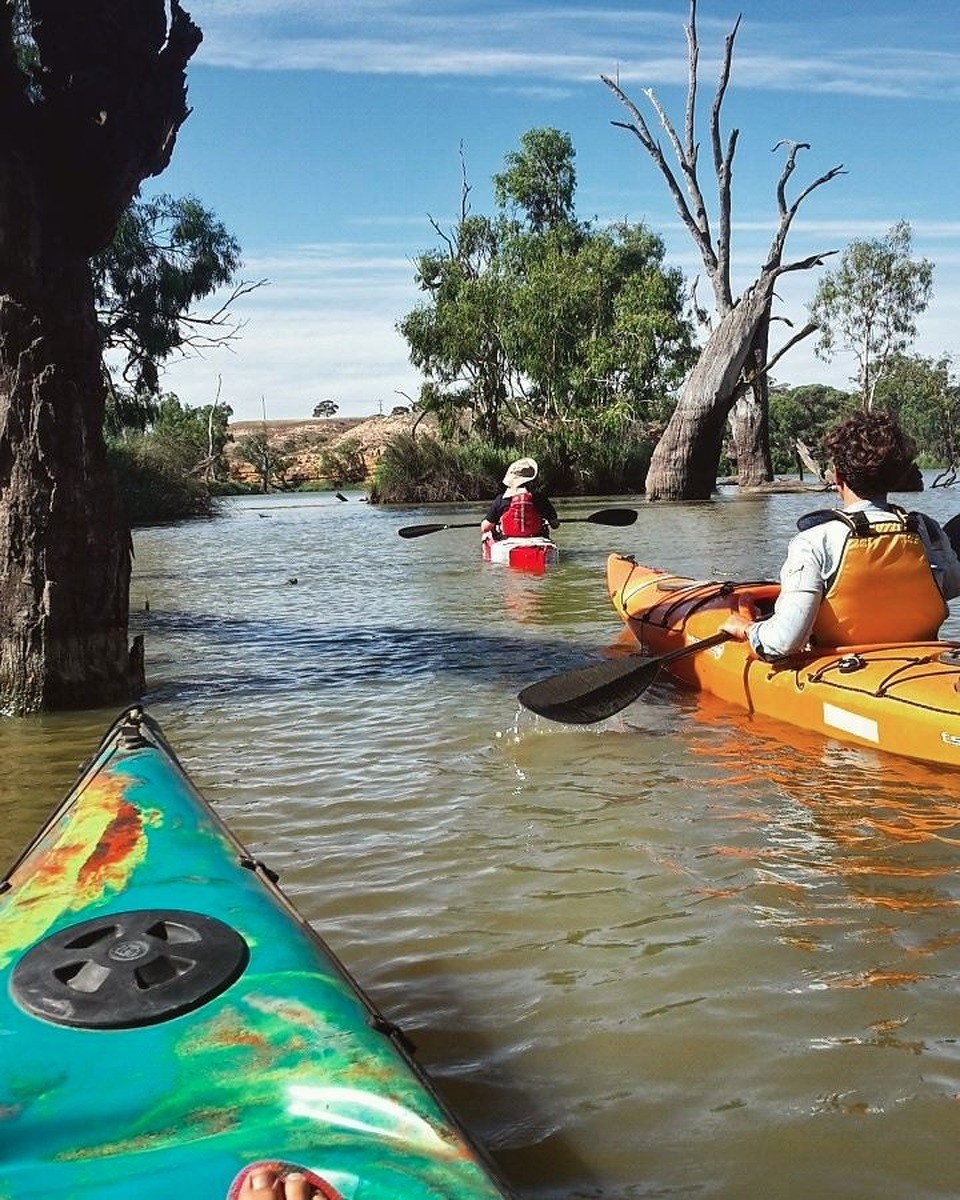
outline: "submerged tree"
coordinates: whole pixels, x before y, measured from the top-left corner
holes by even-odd
[[[698,175],[697,105],[699,50],[696,22],[696,0],[691,0],[688,28],[688,84],[683,129],[678,131],[651,88],[643,92],[661,125],[677,164],[674,168],[639,109],[615,80],[603,75],[603,81],[630,115],[630,122],[612,122],[635,135],[664,178],[682,221],[697,247],[713,290],[716,321],[683,390],[673,415],[653,454],[645,488],[650,499],[706,499],[714,491],[726,424],[731,419],[741,487],[772,478],[767,428],[768,378],[771,370],[788,348],[815,329],[811,323],[794,335],[772,357],[768,351],[775,283],[783,274],[819,266],[828,251],[794,262],[784,261],[786,238],[801,203],[810,193],[843,172],[840,166],[833,167],[788,200],[787,189],[799,150],[810,148],[806,143],[781,141],[787,156],[776,187],[778,224],[765,261],[755,281],[735,298],[731,284],[732,170],[740,130],[732,129],[725,140],[721,128],[722,107],[730,76],[739,18],[725,42],[720,75],[709,116],[709,140],[717,189],[715,228]]]
[[[108,245],[118,222],[145,177],[159,174],[169,162],[178,129],[187,117],[185,70],[202,34],[175,0],[159,0],[18,0],[0,7],[0,104],[5,132],[0,157],[0,705],[9,712],[122,702],[142,684],[142,662],[127,646],[131,546],[108,470],[103,434],[105,391],[90,261]]]

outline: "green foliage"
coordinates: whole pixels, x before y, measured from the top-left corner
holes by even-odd
[[[493,176],[494,194],[497,205],[502,211],[512,208],[522,211],[531,230],[536,233],[572,223],[576,182],[574,163],[575,151],[570,136],[552,128],[527,130],[521,137],[521,149],[505,155],[506,170]]]
[[[464,413],[479,435],[500,440],[502,415],[510,395],[520,383],[512,380],[512,369],[504,349],[502,330],[507,320],[506,293],[499,280],[498,239],[492,223],[486,218],[464,216],[442,251],[424,253],[417,261],[416,282],[431,300],[418,306],[397,324],[399,330],[409,344],[411,361],[428,379],[421,391],[419,407],[435,414],[449,434],[461,425]]]
[[[186,473],[202,473],[209,478],[225,478],[227,473],[223,453],[229,439],[228,426],[233,409],[226,405],[209,405],[193,408],[182,404],[176,395],[169,393],[159,403],[152,426],[151,441],[171,461],[176,463]]]
[[[794,447],[798,439],[809,448],[816,462],[826,465],[827,455],[822,445],[824,435],[856,406],[857,398],[848,393],[825,385],[814,384],[790,388],[777,386],[771,389],[769,400],[769,424],[771,453],[775,472],[781,474],[802,473],[802,466]]]
[[[331,400],[321,400],[315,407],[312,414],[314,418],[328,418],[334,416],[340,406],[335,402]]]
[[[120,437],[128,433],[144,433],[159,414],[159,400],[157,396],[149,393],[136,393],[131,390],[116,388],[108,378],[108,385],[104,424],[105,435],[109,437]]]
[[[503,448],[522,430],[588,438],[604,431],[661,426],[671,411],[673,393],[694,360],[692,333],[684,314],[683,282],[679,271],[663,268],[664,243],[641,224],[622,223],[597,229],[577,221],[572,207],[576,180],[571,139],[554,129],[531,130],[521,138],[521,150],[507,156],[507,169],[493,179],[499,211],[495,218],[473,216],[465,210],[451,235],[441,234],[443,247],[418,257],[416,280],[428,298],[397,325],[409,345],[411,362],[426,376],[418,407],[438,416],[442,438],[473,435]]]
[[[210,490],[199,480],[184,473],[144,437],[136,437],[126,442],[108,442],[108,457],[116,476],[122,505],[131,527],[213,515],[216,508]]]
[[[622,430],[606,432],[598,437],[568,430],[563,437],[530,437],[506,450],[487,439],[473,438],[458,442],[442,442],[432,437],[404,434],[388,442],[375,472],[369,500],[375,503],[423,503],[476,500],[487,504],[497,492],[510,457],[533,455],[540,465],[540,479],[552,495],[620,495],[641,493],[654,443],[635,429],[625,438]]]
[[[183,405],[175,394],[169,393],[153,405],[153,426],[145,431],[134,431],[128,428],[108,436],[108,449],[119,479],[124,503],[131,523],[140,524],[210,515],[214,510],[212,495],[226,489],[217,486],[227,479],[223,451],[228,439],[227,427],[232,410],[226,405],[207,406],[196,409]]]
[[[903,427],[915,440],[923,460],[937,466],[946,465],[956,466],[960,461],[960,383],[951,375],[952,361],[947,355],[938,359],[898,355],[890,360],[885,374],[876,387],[876,402],[895,414]]]
[[[525,381],[528,409],[540,419],[558,425],[577,424],[591,430],[639,420],[664,421],[673,405],[669,399],[693,362],[691,330],[683,315],[683,281],[679,272],[663,269],[663,241],[643,226],[619,224],[592,233],[560,228],[541,235],[517,231],[504,249],[514,257],[512,323],[505,340],[511,357]]]
[[[367,473],[366,467],[359,443],[353,439],[346,439],[337,446],[323,449],[320,455],[320,465],[324,478],[334,481],[336,485],[355,483],[361,483],[366,479]]]
[[[491,443],[479,439],[471,443],[443,443],[431,437],[401,434],[387,443],[375,471],[370,498],[372,502],[401,503],[421,503],[475,499],[496,491],[495,480],[502,476],[502,460]]]
[[[222,325],[223,309],[206,320],[191,314],[192,305],[232,282],[241,264],[239,244],[209,210],[192,197],[160,196],[152,200],[134,201],[120,219],[112,243],[92,261],[96,303],[105,351],[116,350],[123,356],[122,377],[136,395],[157,393],[159,363],[186,345],[209,345],[223,339],[215,333]]]
[[[329,493],[335,490],[336,485],[331,483],[328,479],[321,479],[317,480],[311,480],[298,484],[294,490],[299,493]]]
[[[911,227],[902,220],[891,228],[885,238],[853,241],[844,252],[836,270],[822,277],[810,307],[811,316],[821,327],[816,353],[829,361],[837,348],[854,352],[858,366],[855,382],[864,408],[872,406],[875,391],[890,359],[906,350],[916,336],[916,318],[926,309],[932,290],[933,265],[926,259],[914,260],[911,256]]]
[[[271,441],[265,431],[247,435],[238,440],[235,447],[236,456],[253,467],[259,478],[259,490],[264,493],[274,490],[282,491],[291,489],[292,485],[288,479],[288,473],[293,465],[291,456],[294,448],[289,440],[278,442]]]

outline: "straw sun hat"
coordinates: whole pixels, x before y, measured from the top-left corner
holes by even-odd
[[[527,457],[516,460],[510,464],[503,478],[503,483],[506,489],[516,489],[533,481],[538,473],[538,463],[532,458]]]

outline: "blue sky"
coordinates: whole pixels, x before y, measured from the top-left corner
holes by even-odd
[[[143,191],[194,195],[215,212],[243,246],[244,278],[270,280],[237,306],[245,327],[235,345],[169,365],[162,382],[192,406],[211,402],[218,390],[239,419],[309,417],[317,400],[333,399],[344,416],[368,415],[415,397],[419,381],[394,324],[421,299],[413,280],[416,253],[439,244],[429,218],[449,229],[459,211],[462,147],[473,212],[492,213],[491,178],[528,128],[551,126],[570,134],[576,151],[576,212],[581,219],[645,221],[667,242],[667,260],[693,278],[701,264],[660,177],[635,138],[611,123],[626,116],[599,77],[613,74],[645,113],[644,87],[652,87],[674,120],[681,124],[685,93],[687,0],[648,3],[545,0],[481,3],[458,0],[183,0],[205,38],[187,73],[191,115],[180,132],[172,165]],[[776,221],[775,187],[783,159],[771,150],[781,138],[811,143],[801,155],[790,194],[835,165],[847,173],[813,193],[801,208],[787,247],[788,258],[843,248],[853,239],[882,236],[900,218],[912,223],[915,253],[934,262],[934,295],[914,350],[932,356],[957,349],[960,306],[960,23],[953,0],[699,0],[702,115],[712,100],[723,39],[742,15],[723,126],[740,130],[734,177],[734,282],[747,284],[764,258]],[[780,363],[775,377],[788,383],[824,382],[846,387],[855,365],[848,356],[822,364],[807,340]],[[819,271],[788,277],[780,291],[781,314],[802,325]],[[700,178],[708,199],[715,193],[706,144]]]

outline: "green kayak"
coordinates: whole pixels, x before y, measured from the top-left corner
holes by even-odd
[[[76,785],[0,885],[0,1046],[0,1200],[44,1196],[83,1200],[226,1200],[252,1163],[292,1162],[322,1183],[315,1194],[352,1200],[489,1200],[509,1194],[478,1149],[438,1099],[398,1030],[380,1015],[319,936],[293,908],[261,863],[253,861],[189,780],[154,720],[135,707],[114,723]]]

